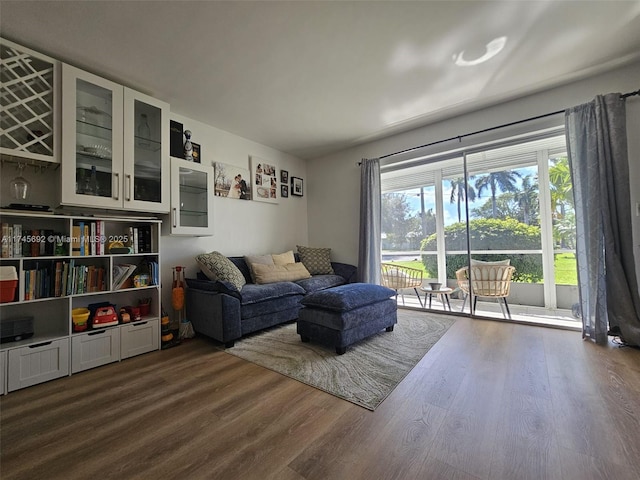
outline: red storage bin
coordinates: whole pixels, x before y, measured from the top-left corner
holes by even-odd
[[[15,267],[11,266],[0,266],[0,303],[5,303],[14,301],[16,288],[18,284],[18,279]]]

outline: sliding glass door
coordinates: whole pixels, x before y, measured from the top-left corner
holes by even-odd
[[[544,324],[550,316],[561,322],[575,322],[570,309],[577,300],[574,242],[573,210],[564,134],[514,139],[483,148],[469,149],[456,155],[417,159],[406,166],[385,166],[382,173],[383,195],[383,261],[393,261],[424,270],[424,286],[431,282],[439,282],[452,288],[452,309],[486,317],[538,320]],[[443,309],[444,305],[436,303],[432,308]],[[409,295],[404,301],[412,302]]]

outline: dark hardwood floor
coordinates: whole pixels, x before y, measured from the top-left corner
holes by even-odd
[[[640,351],[631,348],[601,347],[582,341],[579,333],[517,324],[460,318],[374,413],[223,352],[206,339],[194,339],[166,351],[155,352],[15,392],[0,398],[0,477],[4,479],[265,479],[300,480],[351,479],[602,479],[640,479]]]

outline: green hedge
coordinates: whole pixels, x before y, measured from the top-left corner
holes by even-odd
[[[521,223],[514,219],[478,219],[469,221],[471,249],[476,250],[514,250],[541,249],[540,227]],[[511,260],[511,265],[515,267],[514,281],[521,282],[536,282],[542,279],[542,254],[485,254],[479,255],[473,254],[474,259],[485,261],[497,261],[507,258]],[[465,223],[456,223],[445,228],[445,243],[447,250],[466,250],[467,246],[466,238],[467,234]],[[456,271],[467,264],[467,254],[447,255],[447,278],[454,279]],[[422,255],[422,261],[429,276],[437,278],[437,258],[433,255]],[[421,251],[437,251],[436,233],[421,241]]]

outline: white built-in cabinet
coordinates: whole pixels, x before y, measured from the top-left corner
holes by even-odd
[[[0,152],[3,158],[16,158],[47,162],[60,163],[60,140],[59,136],[60,112],[59,105],[60,93],[59,88],[60,62],[8,40],[0,38],[0,97],[2,101],[2,127],[0,131]]]
[[[177,158],[171,156],[171,197],[170,234],[177,235],[205,236],[213,234],[213,211],[214,171],[213,166],[196,163]]]
[[[18,279],[12,298],[3,296],[0,306],[0,324],[4,336],[14,331],[13,325],[27,320],[32,322],[32,335],[22,335],[23,330],[16,331],[20,336],[0,344],[0,394],[29,386],[159,349],[161,308],[160,291],[160,220],[142,218],[52,215],[0,210],[0,219],[3,230],[3,246],[0,266],[15,269]],[[99,304],[110,304],[118,313],[121,307],[137,306],[141,303],[149,303],[148,313],[139,319],[123,323],[123,317],[119,316],[120,324],[104,327],[90,325],[83,329],[75,328],[71,312],[76,308],[88,308],[94,312]],[[137,265],[128,281],[119,288],[116,284],[116,272],[126,265]],[[108,251],[108,244],[113,241],[132,246],[134,253],[116,253]],[[147,275],[145,283],[143,277],[133,278],[137,275]]]
[[[168,213],[170,201],[169,178],[169,105],[146,95],[77,68],[64,64],[62,68],[62,117],[64,124],[62,136],[62,203],[68,205],[160,213]]]

